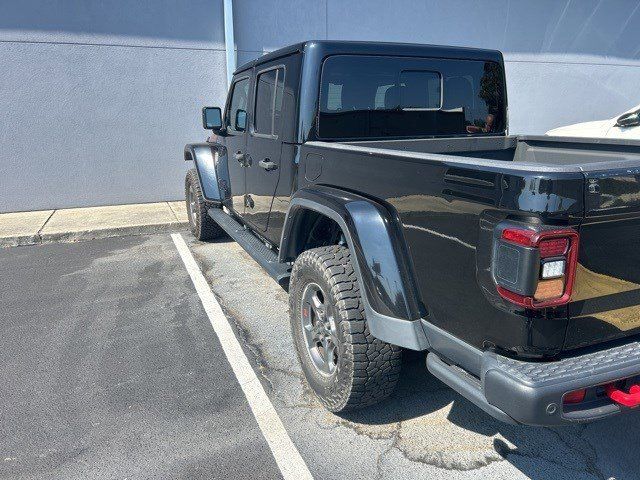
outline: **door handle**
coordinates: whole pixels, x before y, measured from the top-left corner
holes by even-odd
[[[261,160],[258,162],[259,166],[267,171],[277,170],[278,166],[268,158],[264,158],[266,159]]]
[[[234,156],[236,161],[240,162],[241,164],[244,160],[244,156],[243,152],[239,151],[237,151]]]

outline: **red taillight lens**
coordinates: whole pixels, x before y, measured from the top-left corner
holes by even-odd
[[[572,292],[577,263],[578,243],[579,237],[577,232],[571,229],[543,230],[539,231],[523,228],[507,228],[501,231],[500,239],[513,247],[505,249],[500,248],[496,250],[498,256],[494,259],[500,267],[499,273],[506,272],[512,273],[510,278],[496,276],[499,294],[508,301],[527,308],[542,308],[562,305],[569,302]],[[548,263],[550,267],[559,262],[565,268],[546,268],[552,273],[557,270],[559,274],[542,276],[543,263]],[[553,259],[535,264],[539,259]],[[507,265],[514,265],[514,269],[509,269]]]
[[[567,251],[569,246],[569,238],[557,238],[553,239],[540,241],[538,248],[539,248],[541,258],[546,258],[551,257],[560,256],[564,255]]]
[[[582,389],[566,393],[563,397],[563,404],[572,404],[579,403],[583,401],[586,395],[586,389]]]

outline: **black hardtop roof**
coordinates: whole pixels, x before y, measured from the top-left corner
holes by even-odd
[[[408,56],[412,56],[490,61],[503,62],[502,53],[496,50],[448,46],[382,42],[339,41],[329,40],[310,40],[285,47],[266,54],[237,68],[236,73],[287,55],[297,52],[304,52],[311,48],[318,49],[321,53],[320,58],[330,55],[341,54],[358,54]]]

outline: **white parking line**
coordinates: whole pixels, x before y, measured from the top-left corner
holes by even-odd
[[[224,352],[243,391],[253,414],[282,474],[285,479],[309,479],[313,478],[305,462],[288,435],[276,411],[249,362],[228,321],[185,242],[180,234],[172,234],[171,236],[190,276],[213,328],[220,342]]]

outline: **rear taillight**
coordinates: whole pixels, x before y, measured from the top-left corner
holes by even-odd
[[[541,257],[545,258],[563,255],[567,252],[570,243],[568,238],[556,238],[552,239],[540,241],[539,248]]]
[[[494,248],[493,265],[493,272],[499,294],[508,301],[527,308],[542,308],[562,305],[569,302],[572,292],[577,262],[578,243],[579,237],[577,232],[572,229],[537,230],[518,227],[509,224],[499,226]]]

